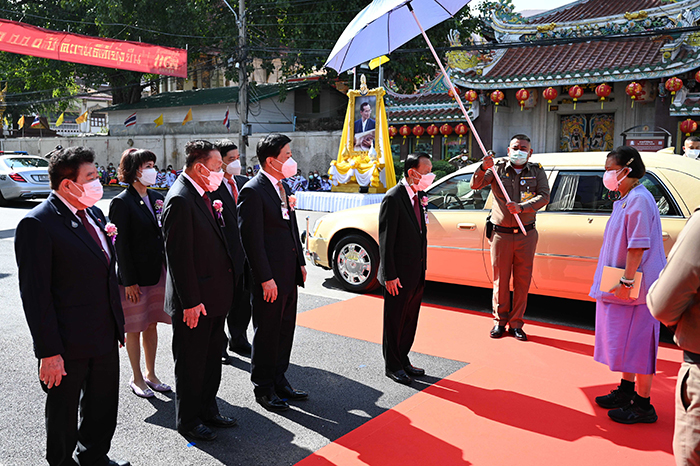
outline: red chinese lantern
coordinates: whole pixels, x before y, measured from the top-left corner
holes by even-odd
[[[520,90],[516,92],[516,98],[519,102],[521,109],[521,111],[523,111],[524,103],[529,99],[530,95],[529,91],[523,88],[520,89]]]
[[[426,129],[427,133],[431,136],[431,140],[433,140],[436,134],[437,135],[439,133],[439,129],[437,125],[433,124],[432,124]]]
[[[576,104],[578,99],[582,96],[584,92],[582,88],[578,85],[573,85],[575,86],[570,87],[568,92],[569,96],[573,99],[574,107],[574,111],[576,108]]]
[[[697,122],[689,118],[684,121],[680,124],[680,128],[682,132],[684,132],[686,136],[690,136],[690,134],[695,132],[697,130],[698,126]]]
[[[596,95],[600,98],[601,102],[601,109],[603,109],[604,102],[607,97],[611,94],[612,88],[607,84],[603,83],[596,87],[595,91]]]
[[[472,105],[474,104],[472,103],[478,99],[478,94],[473,90],[467,90],[465,94],[465,99]]]
[[[452,89],[451,88],[448,92],[448,95],[456,99],[460,94],[460,92],[459,88],[455,87],[454,88],[454,92],[455,90],[454,94]],[[455,97],[455,92],[456,94],[457,97]]]
[[[503,92],[499,90],[495,90],[497,91],[492,92],[490,96],[491,101],[495,104],[496,108],[495,112],[497,113],[498,106],[499,104],[504,98],[505,97]]]
[[[388,130],[389,132],[390,138],[392,138],[398,134],[398,129],[394,126],[389,126]]]
[[[399,130],[399,135],[400,133],[403,137],[403,141],[402,144],[405,144],[405,139],[406,141],[407,136],[411,134],[411,130],[407,125],[403,125]]]
[[[672,97],[678,91],[682,89],[683,85],[683,81],[680,79],[676,77],[672,77],[665,82],[665,88],[670,92],[671,92]]]
[[[421,125],[417,125],[413,127],[412,131],[413,135],[417,137],[418,140],[423,134],[424,134],[425,130]]]
[[[695,78],[696,82],[700,83],[700,70],[695,73]]]
[[[549,112],[550,108],[552,101],[556,99],[558,95],[558,91],[552,87],[549,87],[543,91],[543,96],[548,102],[548,110]]]
[[[459,123],[455,128],[455,133],[459,135],[460,142],[462,137],[466,134],[467,134],[468,130],[467,126],[463,123]]]
[[[440,132],[443,136],[445,138],[450,135],[453,131],[453,128],[448,124],[446,123],[442,125],[439,130]]]
[[[629,95],[632,100],[631,108],[635,107],[634,106],[634,101],[640,98],[642,94],[643,90],[642,85],[636,82],[632,82],[626,86],[626,90],[627,95]]]

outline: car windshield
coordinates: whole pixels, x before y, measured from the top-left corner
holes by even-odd
[[[20,168],[47,168],[49,164],[47,160],[41,158],[27,157],[17,157],[15,158],[8,158],[4,159],[5,164],[11,169]]]
[[[431,189],[427,191],[428,199],[428,209],[472,210],[478,210],[483,209],[490,192],[490,185],[480,190],[472,190],[470,186],[471,173],[454,176],[444,181]]]

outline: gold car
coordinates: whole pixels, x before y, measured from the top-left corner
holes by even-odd
[[[535,154],[530,161],[541,163],[547,172],[551,190],[550,204],[538,213],[536,222],[539,238],[534,264],[530,293],[587,301],[603,237],[604,229],[612,208],[613,200],[602,182],[606,152]],[[470,180],[479,163],[463,168],[439,180],[426,190],[429,200],[427,280],[481,287],[492,287],[492,273],[489,242],[485,236],[485,225],[493,200],[489,187],[479,190],[470,189]],[[372,290],[378,286],[376,275],[379,261],[378,236],[378,204],[326,214],[315,222],[307,239],[307,256],[315,265],[328,269],[332,268],[336,277],[346,289],[358,292]],[[700,205],[700,161],[668,153],[641,153],[648,172],[641,181],[656,199],[661,216],[666,255],[695,207]]]

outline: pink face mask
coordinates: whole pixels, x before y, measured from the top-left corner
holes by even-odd
[[[619,170],[607,170],[604,174],[603,179],[603,183],[606,188],[610,191],[619,191],[619,187],[621,182],[628,176],[629,172],[624,175],[622,179],[618,180],[617,178],[620,171],[625,169],[623,168]]]

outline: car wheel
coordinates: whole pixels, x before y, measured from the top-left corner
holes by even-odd
[[[377,275],[379,260],[378,248],[374,242],[362,236],[356,235],[343,237],[337,244],[334,251],[333,269],[335,276],[346,290],[354,292],[364,292],[373,290],[378,286]]]

